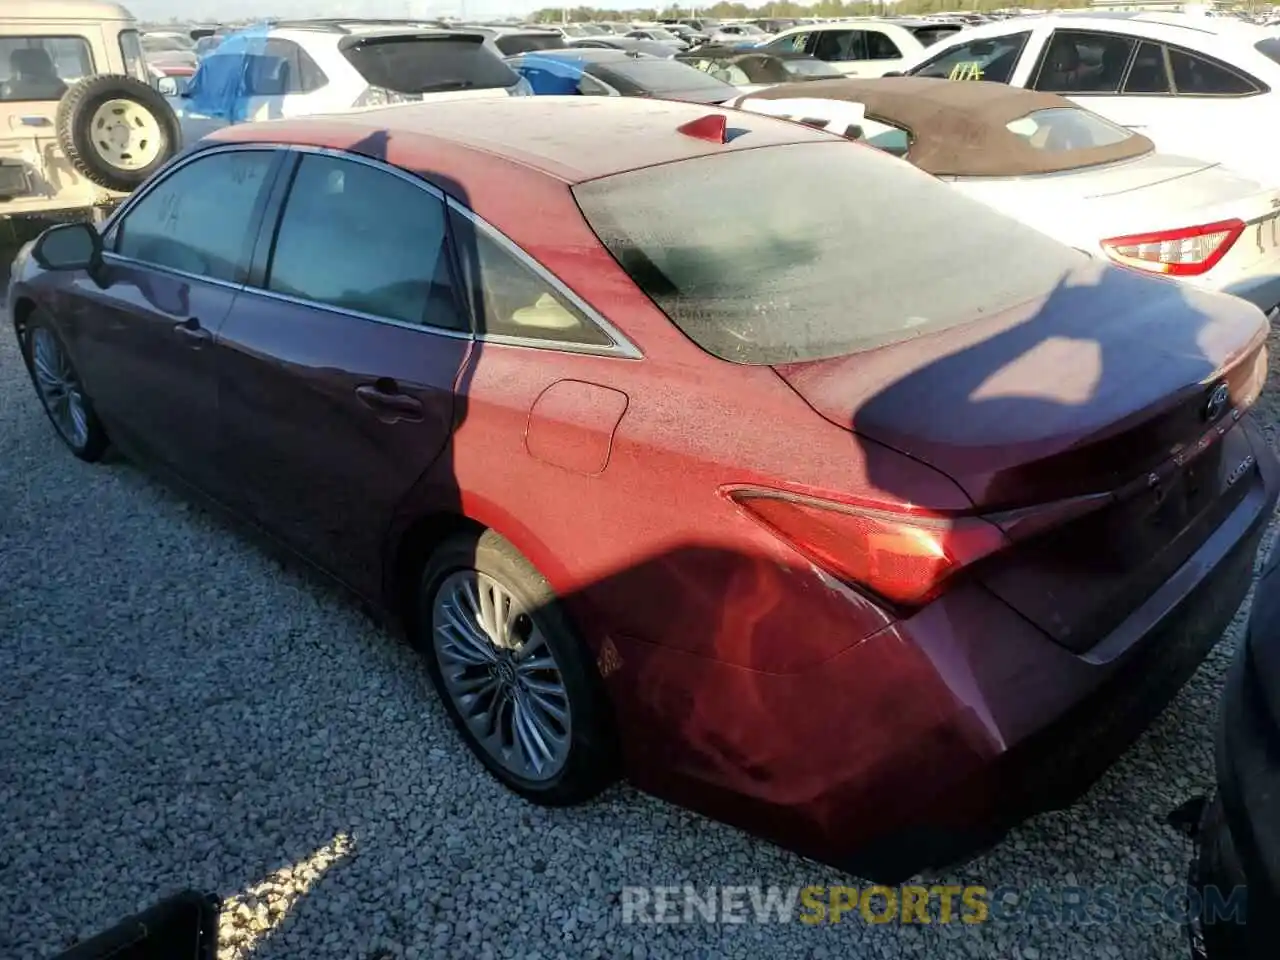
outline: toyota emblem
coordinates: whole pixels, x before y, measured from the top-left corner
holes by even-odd
[[[1212,391],[1204,410],[1204,420],[1209,421],[1215,420],[1224,413],[1230,402],[1230,395],[1228,385],[1220,382]]]

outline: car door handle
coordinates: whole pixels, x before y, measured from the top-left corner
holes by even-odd
[[[399,386],[393,381],[380,379],[377,383],[358,386],[355,391],[357,397],[364,405],[377,413],[379,420],[385,423],[394,423],[400,421],[417,422],[423,420],[423,404],[415,398],[399,391]]]
[[[211,333],[200,325],[200,321],[193,317],[174,326],[175,333],[194,341],[193,345],[197,346],[211,338]]]

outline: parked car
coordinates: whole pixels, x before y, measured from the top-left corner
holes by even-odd
[[[178,113],[188,142],[228,124],[256,120],[288,118],[370,107],[439,95],[460,98],[505,97],[529,92],[518,76],[489,48],[487,35],[473,31],[385,27],[356,23],[317,22],[273,27],[229,35],[201,64],[179,103]]]
[[[729,102],[733,106],[812,123],[895,153],[979,200],[1074,247],[1105,256],[1118,264],[1241,296],[1268,313],[1280,304],[1280,188],[1259,184],[1215,163],[1156,152],[1150,140],[1060,97],[991,83],[954,83],[936,79],[901,77],[872,80],[845,79],[770,87]]]
[[[1280,112],[1280,39],[1274,32],[1233,19],[1162,13],[1092,14],[1051,15],[1003,21],[970,30],[931,47],[903,70],[914,76],[983,80],[1061,94],[1116,123],[1147,135],[1162,151],[1222,162],[1267,183],[1277,183],[1271,118]]]
[[[567,44],[562,33],[552,30],[517,27],[494,27],[475,25],[467,25],[460,28],[469,31],[479,32],[487,37],[487,44],[494,53],[500,57],[506,57],[534,51],[550,49],[563,49]]]
[[[609,49],[571,48],[560,51],[546,51],[510,58],[507,62],[529,85],[535,94],[560,96],[571,95],[650,97],[704,103],[719,103],[739,94],[738,89],[684,63],[668,58],[652,57],[634,52]]]
[[[753,47],[761,45],[773,39],[773,35],[766,32],[756,25],[749,23],[725,23],[720,25],[710,38],[710,42],[718,44],[727,44]]]
[[[938,29],[936,25],[905,25],[889,20],[863,20],[849,22],[799,26],[784,32],[761,46],[766,50],[807,54],[830,63],[846,75],[864,77],[881,76],[888,72],[899,71],[925,50],[926,40]]]
[[[831,65],[803,54],[785,53],[779,54],[756,50],[742,50],[729,47],[708,45],[677,55],[677,59],[743,91],[750,92],[772,85],[822,79],[840,79],[843,75]]]
[[[632,39],[651,41],[671,46],[678,51],[690,48],[690,43],[665,28],[659,27],[647,27],[630,30],[625,36]]]
[[[576,39],[566,44],[570,48],[601,49],[618,50],[631,53],[666,59],[676,56],[678,52],[673,46],[645,40],[638,40],[627,37],[611,36]]]
[[[481,764],[516,793],[545,805],[585,801],[623,771],[636,785],[868,877],[887,877],[964,854],[1028,812],[1069,802],[1156,716],[1217,640],[1248,589],[1256,548],[1276,503],[1280,466],[1248,412],[1265,380],[1267,323],[1247,302],[1107,265],[1010,219],[898,159],[794,122],[659,99],[522,98],[423,103],[221,130],[169,164],[104,226],[56,226],[18,257],[7,309],[42,405],[74,455],[95,461],[110,444],[163,468],[294,548],[385,612],[402,615],[455,724]]]
[[[683,23],[672,23],[664,22],[661,27],[685,42],[692,48],[709,41],[709,36],[696,30]]]
[[[166,75],[177,76],[190,76],[198,65],[200,58],[196,49],[196,43],[184,34],[165,32],[148,32],[141,35],[141,43],[144,55],[149,62],[163,71]]]
[[[1203,807],[1190,883],[1201,901],[1214,909],[1202,910],[1192,923],[1193,960],[1265,960],[1273,956],[1280,931],[1280,551],[1274,550],[1256,586],[1247,637],[1235,656],[1222,697],[1216,748],[1217,792]],[[1243,890],[1243,902],[1231,902]]]
[[[170,159],[182,145],[176,118],[155,86],[141,48],[137,23],[123,6],[91,0],[0,0],[0,246],[5,248],[5,262],[16,248],[53,221],[68,218],[101,219],[117,201]]]

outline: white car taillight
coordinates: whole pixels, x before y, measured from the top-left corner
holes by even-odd
[[[1246,224],[1240,220],[1227,220],[1198,226],[1102,240],[1101,247],[1115,263],[1146,271],[1174,276],[1197,276],[1208,272],[1224,257],[1243,232]]]

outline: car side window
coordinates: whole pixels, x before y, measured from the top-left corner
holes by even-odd
[[[802,32],[781,37],[765,45],[766,49],[784,52],[806,52],[814,35],[812,32]]]
[[[545,279],[484,227],[451,210],[449,214],[461,269],[469,289],[477,319],[476,333],[594,346],[609,346],[613,341]]]
[[[1032,88],[1040,91],[1068,94],[1087,93],[1114,94],[1118,92],[1137,41],[1131,37],[1096,32],[1056,30],[1043,54]]]
[[[249,62],[247,83],[249,94],[256,96],[279,96],[312,92],[324,86],[329,81],[321,69],[298,43],[280,38],[269,38],[266,42],[262,53],[247,57]]]
[[[1175,48],[1169,47],[1169,59],[1177,95],[1182,96],[1245,96],[1259,92],[1258,86],[1242,74],[1222,64],[1205,57]]]
[[[577,81],[577,95],[600,96],[612,96],[613,94],[609,87],[597,80],[584,73]]]
[[[1170,93],[1170,83],[1166,67],[1164,47],[1157,43],[1143,42],[1138,49],[1123,85],[1122,94],[1147,95]]]
[[[113,228],[108,245],[117,255],[151,265],[238,284],[244,280],[260,212],[259,202],[268,185],[268,175],[277,154],[267,150],[245,150],[213,153],[191,161],[175,170],[140,197]]]
[[[895,59],[901,59],[903,55],[891,38],[887,34],[877,31],[865,31],[863,35],[865,39],[866,59],[874,60]]]
[[[449,263],[444,202],[426,190],[388,171],[337,156],[306,154],[301,158],[275,237],[266,286],[272,292],[390,320],[460,330],[468,327],[454,290]]]
[[[1017,66],[1018,60],[1030,36],[1029,31],[961,43],[947,48],[910,71],[908,75],[958,80],[980,80],[992,82],[1009,83]]]
[[[865,35],[863,31],[849,30],[826,30],[818,32],[813,54],[818,59],[830,62],[842,62],[863,60],[867,59],[866,50]]]

